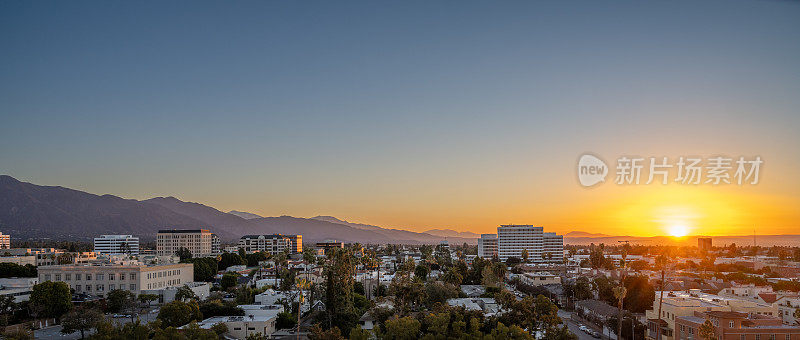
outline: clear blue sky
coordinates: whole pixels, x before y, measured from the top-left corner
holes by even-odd
[[[698,154],[765,155],[779,181],[765,182],[763,189],[774,195],[799,196],[800,185],[795,177],[800,167],[800,3],[795,1],[407,1],[393,2],[277,1],[193,2],[167,1],[0,1],[0,172],[28,181],[136,198],[171,195],[228,209],[247,210],[266,215],[336,215],[350,220],[423,229],[442,226],[484,231],[504,222],[536,222],[537,209],[563,209],[563,204],[581,199],[571,171],[579,153],[590,151],[615,157],[624,153],[648,156]]]

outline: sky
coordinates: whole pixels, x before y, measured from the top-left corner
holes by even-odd
[[[138,199],[165,196],[268,216],[335,216],[345,220],[420,231],[438,227],[487,234],[503,223],[532,224],[561,233],[577,230],[610,234],[647,236],[683,233],[703,235],[796,234],[800,228],[800,3],[792,1],[657,1],[441,1],[363,2],[301,1],[167,1],[0,1],[0,172],[24,181]],[[757,185],[613,184],[615,160],[624,155],[658,157],[760,156],[764,160]],[[606,182],[588,189],[578,185],[576,163],[584,152],[597,155],[613,168]]]

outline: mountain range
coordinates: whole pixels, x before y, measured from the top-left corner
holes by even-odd
[[[139,237],[144,241],[154,239],[158,229],[203,228],[209,229],[227,242],[231,242],[246,234],[270,234],[275,233],[303,235],[305,241],[311,243],[328,239],[334,239],[346,242],[380,243],[432,244],[446,240],[453,243],[476,243],[476,239],[468,237],[450,237],[350,222],[329,216],[306,218],[288,216],[264,217],[255,214],[237,211],[226,213],[209,206],[198,203],[186,202],[174,197],[157,197],[145,200],[126,199],[111,195],[97,195],[58,186],[42,186],[20,181],[10,176],[0,174],[0,231],[18,239],[89,240],[101,234],[131,234]]]
[[[144,241],[153,240],[158,229],[206,228],[217,234],[226,242],[232,242],[247,234],[300,234],[308,244],[332,238],[345,242],[423,244],[434,244],[446,240],[452,244],[477,243],[478,234],[447,229],[432,229],[425,232],[417,232],[346,221],[332,216],[320,216],[305,218],[288,216],[264,217],[251,213],[233,210],[227,213],[203,204],[183,201],[173,197],[157,197],[145,200],[126,199],[111,195],[97,195],[58,186],[42,186],[19,181],[11,176],[0,175],[0,232],[12,235],[12,240],[29,239],[80,240],[87,241],[101,234],[129,234],[138,236]],[[634,244],[653,245],[661,244],[678,245],[696,245],[698,236],[677,238],[662,236],[650,237],[616,236],[578,231],[572,231],[564,235],[564,244],[585,245],[596,243],[614,244],[627,241]],[[763,246],[782,245],[795,245],[800,243],[800,235],[757,235],[756,243]],[[753,244],[753,235],[739,236],[713,236],[713,243],[720,246],[732,243],[743,245]]]

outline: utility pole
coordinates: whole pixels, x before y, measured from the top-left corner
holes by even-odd
[[[629,240],[623,241],[617,241],[620,243],[624,243],[623,247],[622,258],[622,272],[620,276],[620,285],[618,293],[618,326],[617,335],[618,339],[622,340],[622,329],[623,307],[623,301],[626,295],[626,289],[624,285],[624,281],[627,271],[626,269],[627,265],[627,249],[629,245]]]
[[[656,340],[661,340],[661,324],[662,306],[664,289],[665,277],[665,272],[667,259],[664,256],[661,266],[661,273],[660,294],[658,310],[658,315],[657,317],[658,323],[656,335]]]

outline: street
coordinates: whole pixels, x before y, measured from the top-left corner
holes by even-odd
[[[563,321],[567,325],[571,332],[577,336],[579,340],[597,340],[590,335],[580,330],[578,324],[571,320],[570,317],[571,313],[563,310],[559,309],[558,314]]]

